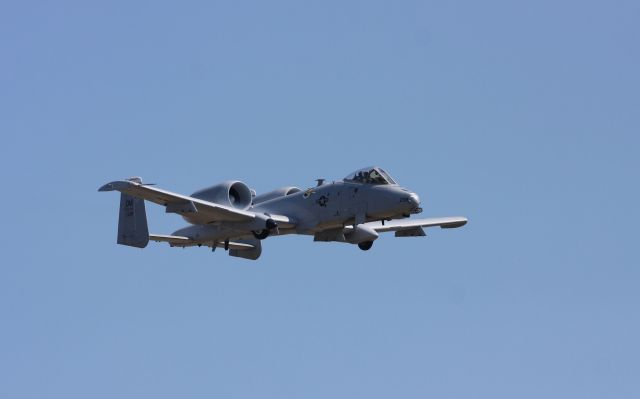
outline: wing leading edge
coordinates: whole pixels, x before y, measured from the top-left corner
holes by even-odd
[[[373,222],[364,224],[379,233],[384,232],[410,230],[421,227],[431,227],[438,226],[442,228],[456,228],[464,226],[468,222],[468,218],[456,216],[457,217],[445,217],[435,218],[417,219],[413,220],[407,219],[395,220],[387,222],[384,225],[379,222]]]
[[[255,217],[254,213],[224,206],[200,199],[179,194],[157,188],[134,181],[124,180],[111,182],[100,187],[99,191],[116,191],[152,202],[167,207],[167,212],[182,213],[197,213],[202,219],[204,223],[215,221],[238,222],[251,222]]]
[[[247,223],[256,220],[256,213],[218,204],[197,198],[175,193],[144,184],[137,178],[130,180],[113,181],[102,186],[98,191],[119,191],[124,194],[152,202],[166,207],[167,213],[188,214],[202,224],[207,224],[213,222],[228,222]],[[288,228],[295,226],[295,221],[284,215],[270,215],[269,217],[278,223],[281,227]]]
[[[188,237],[180,236],[167,235],[153,234],[149,234],[149,240],[157,242],[165,242],[169,243],[173,247],[187,247],[199,245]],[[229,249],[242,250],[248,250],[253,249],[257,246],[247,243],[241,242],[229,241],[228,246]],[[225,242],[216,242],[214,243],[210,243],[204,244],[200,243],[200,245],[208,246],[210,247],[214,245],[221,248],[225,246]]]

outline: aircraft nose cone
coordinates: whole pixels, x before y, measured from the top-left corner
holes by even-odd
[[[420,200],[417,194],[416,195],[415,193],[410,195],[408,200],[410,204],[411,204],[415,207],[419,207],[420,203]]]

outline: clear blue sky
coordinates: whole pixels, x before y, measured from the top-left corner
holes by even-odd
[[[636,1],[490,1],[445,2],[279,2],[5,2],[0,8],[0,167],[4,220],[0,235],[0,398],[391,398],[640,398],[640,263],[638,259],[640,91],[640,4]],[[137,175],[164,188],[185,193],[230,178],[241,179],[260,192],[284,185],[311,186],[314,178],[337,178],[366,164],[381,164],[402,184],[421,194],[426,216],[466,215],[471,221],[463,230],[430,230],[426,239],[382,237],[368,253],[343,244],[313,243],[309,236],[267,239],[261,260],[254,263],[201,249],[176,250],[156,243],[142,251],[115,245],[118,195],[95,191],[106,181]],[[169,233],[183,225],[182,219],[150,204],[148,211],[152,232]]]

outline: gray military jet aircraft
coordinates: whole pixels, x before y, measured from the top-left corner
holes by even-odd
[[[423,227],[457,228],[466,225],[466,217],[449,217],[422,219],[408,219],[410,215],[422,212],[418,195],[398,185],[386,171],[378,167],[367,167],[350,174],[342,180],[327,183],[322,179],[317,179],[317,186],[305,190],[295,187],[284,187],[264,194],[258,195],[241,181],[228,181],[198,191],[189,196],[174,193],[145,184],[137,177],[108,183],[100,187],[99,191],[121,191],[117,244],[145,248],[150,240],[169,243],[171,247],[206,246],[213,248],[222,247],[232,256],[255,260],[261,255],[261,241],[272,235],[301,234],[314,236],[314,241],[355,243],[363,250],[369,250],[381,232],[394,231],[396,237],[426,236]],[[180,215],[191,225],[180,229],[169,235],[149,234],[144,200],[153,202],[166,207],[166,212]]]

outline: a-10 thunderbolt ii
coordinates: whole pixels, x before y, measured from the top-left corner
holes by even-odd
[[[317,186],[305,190],[295,187],[284,187],[264,194],[258,195],[241,181],[228,181],[198,191],[189,196],[166,191],[144,183],[138,177],[106,183],[98,191],[121,191],[117,244],[144,248],[150,240],[169,243],[171,247],[207,246],[213,248],[222,247],[232,256],[255,260],[261,255],[261,241],[271,236],[291,234],[312,235],[316,241],[356,244],[363,250],[369,250],[380,233],[394,231],[396,237],[426,236],[423,227],[458,228],[468,223],[466,217],[448,217],[421,219],[409,219],[410,215],[422,212],[418,195],[402,187],[384,170],[378,167],[368,167],[359,170],[338,181],[328,182],[318,178]],[[164,206],[167,212],[181,215],[190,225],[180,229],[169,235],[149,234],[144,200]]]

